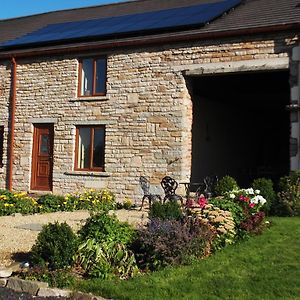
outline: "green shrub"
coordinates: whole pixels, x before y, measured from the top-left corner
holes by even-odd
[[[124,244],[113,241],[114,242],[103,242],[99,243],[94,239],[89,239],[82,243],[79,247],[78,251],[76,255],[76,261],[83,269],[88,276],[93,277],[105,279],[110,278],[116,276],[122,279],[126,279],[135,275],[139,273],[139,272],[133,252],[127,249],[127,248]]]
[[[216,233],[211,226],[203,222],[198,217],[188,217],[181,220],[170,220],[152,219],[146,228],[144,227],[139,228],[137,238],[132,247],[136,256],[137,262],[142,269],[151,270],[157,270],[168,265],[178,264],[189,261],[192,258],[200,258],[209,254],[210,252],[212,243]]]
[[[54,212],[60,210],[64,209],[63,208],[64,197],[62,196],[50,194],[44,194],[46,195],[42,195],[38,198],[37,202],[40,207],[40,211],[43,212]]]
[[[81,241],[85,241],[88,239],[94,239],[97,243],[106,242],[117,242],[121,243],[125,245],[129,244],[133,240],[135,235],[135,231],[132,226],[127,223],[120,222],[115,215],[110,215],[105,212],[101,212],[93,215],[87,219],[85,224],[78,232]]]
[[[294,171],[288,176],[282,177],[279,182],[279,186],[280,192],[278,193],[278,197],[277,214],[282,215],[294,216],[295,215],[300,215],[300,171]]]
[[[154,202],[151,207],[149,213],[149,217],[152,218],[158,218],[162,220],[172,220],[170,219],[180,220],[183,216],[183,215],[180,204],[176,202],[172,201],[169,201],[163,204],[159,202]]]
[[[226,175],[218,181],[215,187],[215,193],[217,196],[221,196],[231,191],[239,188],[237,183],[235,179],[233,177]]]
[[[245,216],[244,211],[242,207],[239,203],[227,198],[210,198],[209,200],[209,204],[211,204],[216,207],[224,211],[228,211],[231,213],[235,223],[238,226],[242,220],[243,221],[245,218]]]
[[[121,278],[125,278],[132,277],[138,270],[133,253],[126,247],[133,241],[136,233],[132,226],[127,223],[120,222],[115,215],[110,215],[104,211],[93,215],[88,219],[83,227],[79,231],[79,235],[81,242],[76,257],[76,262],[79,263],[87,275],[91,277],[107,278],[115,275]]]
[[[273,183],[271,179],[262,178],[258,178],[253,181],[252,186],[254,190],[259,190],[261,195],[267,200],[266,204],[264,207],[264,211],[269,212],[276,202],[276,194],[273,187]]]
[[[67,267],[71,265],[73,261],[73,257],[77,249],[78,243],[77,237],[67,223],[61,223],[61,225],[57,222],[53,224],[50,223],[44,226],[42,230],[39,234],[36,241],[31,250],[31,260],[34,265],[43,266],[47,267],[51,270],[62,269]]]

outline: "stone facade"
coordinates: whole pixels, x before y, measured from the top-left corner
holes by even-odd
[[[117,194],[119,202],[126,197],[136,200],[140,199],[141,192],[138,183],[139,175],[145,175],[150,178],[151,183],[158,185],[163,176],[170,175],[179,180],[189,180],[191,167],[191,134],[193,106],[183,71],[191,65],[288,57],[299,37],[295,33],[281,34],[265,37],[244,37],[240,39],[228,39],[192,42],[135,49],[118,49],[105,52],[89,53],[86,57],[106,54],[108,58],[107,81],[107,96],[90,99],[77,98],[78,78],[78,56],[64,56],[17,59],[17,96],[15,138],[15,153],[13,179],[13,190],[30,190],[30,183],[33,127],[34,123],[54,123],[54,148],[53,193],[63,193],[90,188],[98,188],[107,187]],[[106,124],[105,172],[101,173],[74,172],[75,127],[84,124]],[[10,63],[3,60],[0,64],[0,103],[1,125],[5,126],[4,166],[0,171],[0,187],[4,189],[6,179],[8,123],[8,107],[10,91]]]

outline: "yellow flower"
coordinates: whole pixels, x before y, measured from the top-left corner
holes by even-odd
[[[4,207],[6,207],[11,206],[7,203],[4,203]]]

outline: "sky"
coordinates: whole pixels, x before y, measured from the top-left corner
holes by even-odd
[[[112,3],[120,2],[124,2],[124,0],[0,0],[1,4],[0,9],[0,19],[4,19],[17,17],[35,14],[41,13],[58,10],[90,6]]]

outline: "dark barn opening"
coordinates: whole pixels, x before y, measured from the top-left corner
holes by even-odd
[[[192,89],[193,107],[192,150],[192,171],[191,178],[192,182],[198,182],[208,175],[216,175],[220,178],[226,175],[234,176],[242,187],[248,187],[254,178],[263,177],[271,178],[276,182],[280,176],[287,174],[290,169],[289,147],[290,125],[289,113],[286,108],[290,101],[289,71],[279,71],[275,72],[247,73],[193,77],[189,78]]]

